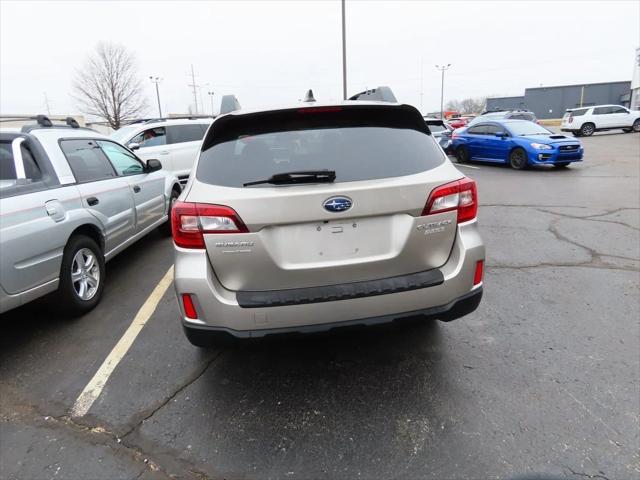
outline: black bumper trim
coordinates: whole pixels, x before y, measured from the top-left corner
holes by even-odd
[[[236,298],[240,307],[245,308],[258,308],[284,306],[335,301],[395,293],[426,288],[444,283],[444,277],[441,271],[437,269],[433,269],[408,275],[392,277],[381,279],[323,286],[291,289],[260,291],[236,291]]]
[[[224,327],[212,327],[196,325],[187,325],[183,323],[183,327],[188,330],[206,331],[211,336],[213,341],[217,340],[224,341],[231,339],[239,339],[260,338],[273,335],[300,334],[311,334],[336,330],[387,324],[421,317],[425,320],[436,319],[446,322],[460,318],[476,310],[481,301],[483,293],[483,287],[481,286],[468,293],[444,305],[432,307],[425,309],[381,316],[337,322],[289,327],[249,330],[236,330]]]

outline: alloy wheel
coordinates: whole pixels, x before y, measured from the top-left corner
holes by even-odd
[[[74,256],[71,265],[71,279],[75,293],[82,300],[87,301],[94,297],[98,290],[100,279],[100,269],[94,252],[87,248],[81,248]]]

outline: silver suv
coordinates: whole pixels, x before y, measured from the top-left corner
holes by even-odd
[[[347,101],[329,105],[303,104],[293,108],[228,114],[217,118],[208,131],[190,180],[171,213],[175,250],[175,284],[183,328],[192,344],[206,347],[219,336],[255,337],[288,332],[313,332],[354,325],[373,325],[407,317],[424,316],[449,321],[475,310],[480,302],[485,251],[476,222],[478,202],[475,182],[458,171],[437,144],[419,112],[409,105],[381,102]]]
[[[97,132],[79,127],[73,119],[68,119],[69,127],[55,126],[45,117],[39,117],[39,125],[27,126],[20,131],[0,132],[0,280],[0,314],[51,292],[56,292],[55,304],[71,314],[81,314],[93,308],[99,301],[104,287],[105,262],[131,244],[157,227],[170,235],[170,225],[167,221],[171,203],[179,196],[180,188],[177,178],[162,171],[159,160],[140,161],[132,152]]]

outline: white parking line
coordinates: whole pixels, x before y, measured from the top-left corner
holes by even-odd
[[[456,163],[456,166],[459,166],[472,169],[480,169],[480,167],[468,165],[464,164]]]
[[[173,272],[173,265],[160,281],[137,313],[127,330],[109,354],[93,377],[76,400],[70,412],[72,417],[80,417],[85,415],[89,410],[96,399],[98,398],[110,376],[129,349],[140,332],[154,312],[161,299],[172,282]]]

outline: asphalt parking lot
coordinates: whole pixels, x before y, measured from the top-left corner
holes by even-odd
[[[586,149],[585,161],[566,170],[545,169],[522,171],[478,163],[459,167],[478,182],[481,205],[479,218],[488,253],[484,300],[477,312],[449,324],[433,322],[347,333],[262,342],[233,349],[202,351],[190,346],[182,333],[170,287],[85,416],[71,417],[71,408],[172,264],[172,242],[153,233],[106,265],[108,278],[102,303],[86,317],[73,320],[52,316],[45,301],[3,314],[0,356],[0,479],[12,479],[299,478],[507,478],[536,473],[559,478],[640,478],[640,208],[640,135],[609,133],[581,139]]]

